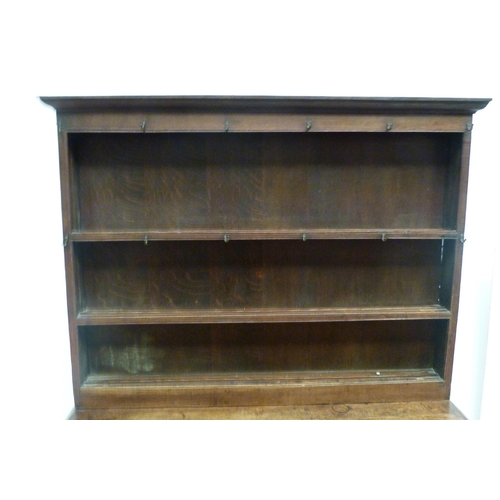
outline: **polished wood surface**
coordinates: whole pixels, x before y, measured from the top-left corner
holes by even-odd
[[[77,316],[76,321],[77,326],[102,325],[139,324],[187,324],[194,323],[198,324],[209,323],[242,323],[263,322],[267,323],[284,322],[307,322],[359,320],[363,321],[384,319],[388,320],[409,319],[451,319],[451,312],[443,306],[437,305],[428,306],[386,307],[347,307],[284,309],[271,308],[217,309],[198,310],[194,309],[175,310],[161,309],[107,309],[81,310]]]
[[[348,404],[304,406],[299,407],[287,406],[211,408],[136,409],[77,410],[71,414],[70,419],[75,420],[85,419],[104,420],[271,420],[467,420],[451,401],[425,401],[423,402]]]
[[[69,323],[75,399],[78,418],[261,418],[360,418],[444,418],[457,415],[449,404],[463,250],[472,114],[486,106],[489,99],[237,97],[190,97],[51,97],[41,99],[57,109]]]
[[[360,307],[431,306],[447,299],[440,296],[441,240],[341,241],[312,240],[305,241],[272,241],[194,242],[151,242],[147,245],[141,242],[112,242],[80,243],[76,245],[79,265],[82,269],[81,285],[81,311],[116,309],[131,310],[163,309],[172,311],[187,310],[282,309]]]
[[[187,373],[216,375],[226,373],[239,374],[242,381],[244,374],[262,372],[285,378],[288,372],[319,372],[322,377],[332,376],[337,378],[336,370],[372,370],[370,376],[389,370],[432,370],[438,337],[446,335],[445,323],[441,320],[394,321],[385,321],[298,323],[245,323],[170,325],[110,325],[81,328],[82,336],[87,348],[90,372],[94,374],[111,373],[128,375],[183,374]]]
[[[81,232],[149,231],[176,230],[180,238],[184,230],[215,230],[228,233],[254,230],[257,238],[260,231],[294,231],[297,239],[319,229],[349,229],[418,230],[426,229],[455,230],[454,213],[445,213],[444,202],[457,197],[457,185],[449,181],[457,167],[457,150],[462,146],[456,134],[329,134],[323,133],[289,134],[74,134],[70,142],[78,191],[79,215],[74,230]]]
[[[123,113],[130,110],[149,111],[160,111],[164,109],[172,109],[186,112],[244,110],[242,111],[269,112],[292,114],[306,112],[320,112],[352,114],[381,113],[413,113],[438,116],[443,115],[470,115],[483,108],[490,102],[490,98],[434,98],[412,97],[341,97],[299,96],[66,96],[62,97],[47,96],[40,99],[62,112],[71,111],[90,111],[94,112],[117,110]]]

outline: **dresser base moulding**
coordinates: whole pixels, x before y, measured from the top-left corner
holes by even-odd
[[[295,406],[263,406],[241,407],[186,407],[162,409],[156,408],[147,408],[136,409],[119,408],[82,410],[74,409],[68,420],[467,420],[451,401],[422,401],[420,402],[347,404]]]

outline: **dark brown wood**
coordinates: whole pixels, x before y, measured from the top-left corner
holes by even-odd
[[[273,308],[282,310],[308,308],[425,306],[439,304],[441,240],[390,240],[385,242],[374,240],[332,240],[291,241],[269,240],[264,242],[252,240],[227,242],[215,241],[150,242],[147,246],[141,242],[110,242],[80,243],[75,246],[82,272],[80,287],[82,294],[82,311],[115,309],[131,310],[163,309],[172,310],[195,310],[262,309]]]
[[[448,194],[448,173],[455,165],[456,150],[460,145],[453,134],[263,134],[72,134],[71,146],[79,190],[79,217],[73,230],[87,232],[137,230],[146,233],[168,229],[180,231],[217,230],[231,234],[236,231],[295,231],[295,237],[320,230],[381,228],[381,232],[404,230],[455,230],[454,223],[443,220],[446,200],[456,196],[456,190]],[[344,186],[356,186],[348,191]]]
[[[57,109],[59,134],[64,239],[76,418],[406,418],[463,418],[449,403],[458,305],[472,117],[489,99],[214,97],[57,97],[41,99]]]
[[[346,307],[286,309],[268,308],[222,309],[207,309],[203,310],[187,309],[182,310],[162,309],[106,309],[82,310],[77,317],[77,324],[81,326],[113,325],[128,324],[166,324],[211,323],[288,322],[298,321],[304,322],[343,321],[349,320],[414,319],[451,319],[451,311],[440,305],[427,305],[429,306],[387,307]]]
[[[300,133],[305,131],[314,132],[387,132],[389,125],[391,132],[454,132],[462,133],[470,123],[470,115],[445,116],[407,115],[394,114],[388,115],[316,115],[312,109],[308,115],[292,115],[255,113],[237,114],[233,113],[219,114],[212,113],[206,114],[195,112],[196,116],[162,111],[138,113],[134,111],[115,111],[104,112],[95,111],[91,114],[81,113],[59,113],[59,128],[67,132],[122,132],[141,133],[145,130],[149,132],[262,132],[287,132]]]
[[[288,372],[304,371],[309,373],[344,370],[372,370],[371,376],[375,377],[377,372],[389,370],[433,369],[435,345],[446,333],[447,320],[394,320],[382,321],[299,323],[271,323],[184,325],[123,325],[86,327],[79,330],[87,349],[90,374],[99,373],[124,374],[129,382],[133,383],[135,375],[176,374],[206,374],[267,372],[282,377]]]
[[[170,408],[188,406],[201,407],[224,406],[259,406],[329,404],[416,401],[446,400],[446,386],[439,377],[429,377],[423,380],[407,377],[383,384],[379,380],[354,379],[344,378],[340,372],[338,382],[323,382],[319,379],[310,383],[300,381],[294,384],[277,383],[269,384],[259,381],[254,384],[224,384],[220,381],[180,387],[160,383],[156,384],[133,385],[129,384],[117,385],[107,383],[81,386],[80,408]]]
[[[68,134],[64,132],[59,132],[58,137],[60,165],[61,197],[62,212],[63,218],[62,223],[66,281],[67,295],[68,322],[72,365],[72,378],[75,401],[78,405],[80,388],[87,374],[86,369],[86,358],[83,354],[76,324],[76,317],[79,309],[78,302],[79,291],[76,285],[77,264],[75,260],[74,247],[68,240],[76,213],[76,206],[77,192],[68,144]]]
[[[451,245],[448,241],[445,246],[449,256],[444,266],[449,277],[445,282],[450,291],[449,295],[450,297],[449,305],[452,316],[450,322],[446,347],[446,352],[443,358],[444,362],[444,376],[446,381],[449,399],[451,391],[451,384],[456,333],[459,306],[460,286],[463,252],[463,246],[465,242],[465,221],[467,194],[469,164],[471,141],[471,132],[469,131],[463,134],[462,147],[462,152],[459,165],[459,186],[456,203],[457,207],[457,229],[462,236],[455,244]]]
[[[454,114],[463,115],[470,115],[483,108],[490,102],[490,98],[419,98],[397,97],[326,97],[242,96],[91,96],[51,97],[41,97],[42,101],[54,107],[59,111],[103,111],[118,110],[122,112],[129,110],[136,110],[140,112],[170,109],[185,113],[227,111],[263,111],[290,114],[304,112],[317,112],[353,114],[369,114],[406,113],[410,112],[435,116]]]
[[[293,239],[297,240],[332,239],[384,239],[457,239],[462,236],[455,230],[445,229],[431,229],[427,228],[417,229],[404,228],[400,229],[375,228],[371,229],[322,229],[300,228],[298,229],[259,229],[255,230],[235,229],[228,231],[217,229],[150,230],[144,231],[131,230],[127,231],[74,231],[70,233],[69,240],[74,242],[121,241],[139,241],[144,242],[146,238],[151,241],[175,240],[179,241],[206,240],[217,240],[222,241],[226,238],[230,240],[264,240],[273,239],[280,240]]]

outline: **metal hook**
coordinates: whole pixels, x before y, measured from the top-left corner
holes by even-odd
[[[383,242],[387,241],[387,237],[386,233],[382,233],[382,240]]]
[[[303,233],[302,238],[303,241],[305,242],[307,238],[306,235],[306,233]]]
[[[224,123],[225,128],[225,132],[228,132],[231,124],[230,123],[229,119],[225,120],[225,125]]]
[[[141,124],[141,131],[144,133],[146,129],[146,120],[143,120]]]
[[[391,122],[387,122],[386,126],[386,130],[388,131],[392,130],[393,126],[393,123]]]
[[[148,237],[149,236],[145,235],[144,240],[144,244],[147,245],[148,243]]]
[[[306,131],[310,131],[310,130],[312,127],[312,120],[308,120],[306,123]]]
[[[229,242],[229,234],[226,233],[226,235],[225,233],[223,239],[225,243]]]

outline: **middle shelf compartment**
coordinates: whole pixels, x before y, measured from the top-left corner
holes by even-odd
[[[283,314],[284,320],[324,314],[327,321],[337,314],[357,313],[360,319],[380,316],[405,317],[421,313],[423,317],[448,317],[451,276],[450,260],[456,242],[452,240],[390,240],[384,242],[376,240],[252,240],[245,241],[151,241],[146,245],[141,242],[79,242],[74,244],[77,267],[78,311],[81,325],[101,317],[105,323],[119,322],[119,317],[147,315],[153,316],[170,315],[172,320],[184,314],[208,322],[212,314],[233,322],[238,314],[257,317]]]

